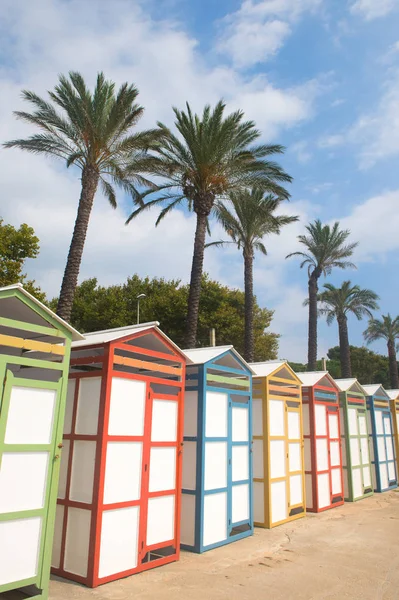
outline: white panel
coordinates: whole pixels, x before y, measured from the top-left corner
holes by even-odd
[[[377,409],[376,411],[375,409],[375,421],[376,433],[378,434],[382,434],[384,433],[383,422],[383,418],[382,411]]]
[[[22,387],[14,386],[11,391],[10,402],[6,427],[5,438],[5,444],[50,444],[52,437],[54,412],[56,396],[56,390]]]
[[[264,484],[260,482],[253,482],[253,499],[254,521],[262,524],[265,522],[264,505]]]
[[[93,378],[81,378],[79,381],[79,392],[76,422],[75,429],[75,433],[86,435],[96,435],[98,428],[98,421],[100,397],[102,377],[95,377]]]
[[[182,489],[196,490],[197,465],[197,442],[189,442],[185,441],[183,449],[183,458],[182,481]]]
[[[337,440],[337,442],[330,442],[330,462],[332,467],[335,466],[340,466],[340,444]]]
[[[306,474],[305,477],[305,484],[306,504],[306,508],[309,509],[313,509],[313,498],[312,479],[312,475],[310,474]]]
[[[302,475],[298,474],[299,475],[294,475],[289,477],[290,491],[290,502],[291,506],[303,503],[302,488]]]
[[[381,489],[385,489],[389,487],[388,474],[387,464],[381,464],[379,465],[380,473]]]
[[[236,485],[232,487],[232,524],[247,520],[249,520],[249,487],[248,483],[243,485]]]
[[[348,408],[348,422],[349,434],[352,435],[358,435],[358,426],[357,409],[353,408]]]
[[[295,411],[288,411],[288,438],[291,440],[296,440],[301,439],[300,422],[300,413]]]
[[[362,460],[362,464],[365,465],[369,464],[370,460],[369,455],[369,439],[364,437],[360,439],[361,455]]]
[[[384,427],[384,433],[388,435],[392,433],[391,428],[391,422],[389,417],[384,417],[383,421]]]
[[[343,469],[343,476],[344,494],[344,498],[349,498],[349,490],[348,475],[348,471],[347,469]]]
[[[372,464],[371,467],[371,473],[372,487],[374,490],[377,489],[376,469],[376,468],[376,464]],[[378,466],[378,463],[377,465]]]
[[[374,428],[371,421],[371,415],[370,410],[367,410],[366,414],[367,430],[368,434],[372,434],[374,430]]]
[[[53,543],[52,554],[51,566],[55,568],[60,568],[60,560],[62,541],[63,524],[64,516],[64,506],[60,505],[56,505],[56,510],[55,523]]]
[[[232,481],[241,481],[249,479],[249,450],[248,446],[233,446],[232,451]]]
[[[99,576],[100,578],[137,568],[138,560],[139,507],[137,506],[114,510],[104,511],[102,519],[99,567]]]
[[[41,529],[41,517],[35,517],[33,518],[22,519],[7,521],[0,521],[0,585],[19,581],[33,577],[38,573],[38,560]]]
[[[399,431],[399,412],[397,413],[396,414],[396,419],[398,431]]]
[[[301,447],[300,443],[289,443],[289,472],[297,471],[301,471]]]
[[[74,400],[76,384],[76,379],[70,379],[67,384],[66,405],[64,423],[64,434],[71,434],[73,412],[74,404]]]
[[[317,476],[318,490],[318,508],[323,508],[331,505],[330,485],[329,478],[329,474],[325,473]]]
[[[137,380],[128,379],[117,377],[113,377],[111,387],[109,420],[108,431],[109,435],[130,436],[142,436],[144,433],[144,422],[146,395],[146,382]]]
[[[384,461],[387,459],[386,454],[384,437],[379,436],[378,438],[377,436],[378,459],[379,462]]]
[[[69,452],[70,444],[69,440],[63,440],[63,448],[61,454],[60,470],[58,492],[58,498],[65,499],[66,490],[67,476],[68,472]]]
[[[180,537],[181,544],[189,546],[195,546],[195,511],[196,499],[195,495],[183,493],[181,497],[181,539]]]
[[[358,415],[359,431],[360,435],[367,435],[368,433],[366,416],[364,414],[360,414]]]
[[[311,442],[310,438],[305,438],[304,441],[304,467],[305,471],[312,471],[311,452]]]
[[[249,414],[249,410],[247,406],[242,408],[233,406],[232,411],[232,442],[244,441],[248,441],[249,437],[249,424],[248,420]]]
[[[395,467],[393,462],[389,462],[388,465],[388,473],[389,481],[393,481],[396,480],[396,476]]]
[[[264,473],[263,450],[263,440],[253,440],[253,477],[256,478],[263,479],[265,475]]]
[[[310,435],[310,413],[309,404],[303,404],[302,407],[303,427],[303,434],[306,435]]]
[[[227,487],[227,442],[205,442],[205,458],[204,489],[207,490],[222,488]]]
[[[186,391],[184,395],[184,436],[196,437],[197,435],[198,404],[198,391]]]
[[[253,410],[252,414],[253,418],[253,436],[263,436],[263,407],[261,399],[253,399],[252,410]]]
[[[205,416],[206,420],[205,425],[205,437],[227,437],[228,411],[228,395],[224,393],[214,392],[207,391],[206,394],[206,403]]]
[[[286,445],[284,440],[270,440],[270,475],[271,479],[282,477],[286,476]]]
[[[5,452],[2,457],[0,476],[0,513],[15,512],[27,510],[39,509],[44,506],[46,488],[48,461],[48,452],[32,453],[24,452],[12,453]]]
[[[150,451],[149,480],[149,492],[163,491],[171,490],[176,488],[176,448],[170,447],[153,447]]]
[[[70,499],[76,501],[88,503],[92,502],[94,479],[95,462],[96,454],[96,442],[86,441],[75,441],[73,447],[72,467],[71,478]]]
[[[341,443],[342,461],[342,466],[346,466],[347,464],[346,447],[346,443],[347,439],[345,437],[341,437]]]
[[[337,439],[339,438],[338,416],[338,412],[334,413],[333,413],[329,411],[328,413],[329,435],[330,438]]]
[[[148,511],[147,530],[146,543],[148,546],[166,541],[173,540],[175,536],[175,496],[163,496],[149,499],[148,504]]]
[[[140,498],[141,490],[142,454],[142,442],[108,442],[107,449],[104,489],[104,504],[110,504],[119,502],[136,500]]]
[[[360,451],[359,442],[358,438],[351,438],[350,441],[350,446],[351,456],[352,466],[357,466],[361,464]]]
[[[271,522],[274,523],[284,520],[288,517],[287,497],[286,490],[286,484],[285,480],[284,481],[271,483]]]
[[[353,469],[352,470],[352,474],[353,494],[354,498],[357,498],[364,495],[361,470],[360,468],[355,468]]]
[[[227,539],[227,493],[223,492],[224,493],[209,494],[204,496],[204,513],[203,518],[204,522],[203,531],[203,546],[207,546]]]
[[[316,453],[317,461],[316,459],[317,467],[317,471],[324,471],[329,469],[328,458],[328,442],[326,438],[316,439]]]
[[[387,459],[389,460],[393,460],[394,458],[394,454],[392,437],[389,435],[385,437],[386,448],[387,454]]]
[[[177,427],[178,405],[178,401],[168,400],[157,400],[155,397],[153,401],[152,419],[151,440],[154,441],[177,441]]]
[[[83,577],[87,577],[87,572],[89,549],[90,536],[91,516],[91,511],[82,509],[72,508],[68,508],[64,566],[65,571],[79,575]]]
[[[341,469],[339,468],[335,468],[331,470],[332,488],[332,494],[335,495],[342,494],[341,477]]]
[[[316,435],[327,435],[327,411],[325,406],[320,404],[315,404],[314,408],[315,410],[315,431]]]
[[[268,406],[269,418],[269,422],[270,436],[283,436],[286,434],[285,429],[285,421],[284,417],[285,413],[285,401],[273,400],[269,400]]]
[[[369,465],[363,467],[363,479],[364,487],[366,488],[371,486],[371,470]]]

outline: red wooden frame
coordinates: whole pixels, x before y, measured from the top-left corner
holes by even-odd
[[[184,408],[185,356],[178,352],[156,329],[148,329],[102,345],[90,346],[79,346],[77,352],[97,348],[104,348],[104,356],[74,357],[72,350],[71,367],[98,363],[102,368],[92,372],[77,372],[70,374],[70,379],[76,380],[73,404],[71,434],[64,434],[64,440],[70,443],[68,460],[65,498],[57,500],[58,504],[64,507],[59,568],[52,568],[53,574],[93,587],[149,569],[178,560],[180,553],[180,528],[182,459]],[[140,505],[138,563],[137,568],[100,578],[98,574],[99,570],[102,518],[104,511]],[[107,504],[103,503],[107,444],[110,441],[143,441],[143,449],[141,483],[141,497],[137,500]],[[112,377],[146,381],[146,398],[143,436],[122,436],[108,435]],[[91,514],[87,576],[83,577],[66,571],[64,567],[67,524],[69,507],[90,510]],[[74,443],[79,440],[96,441],[96,449],[92,504],[77,502],[69,498],[71,482]],[[148,499],[167,495],[175,495],[174,536],[171,540],[150,546],[145,545],[147,527]],[[75,433],[80,380],[93,377],[102,377],[100,396],[97,435],[84,435]],[[174,490],[148,492],[151,447],[176,447],[176,477]],[[170,374],[176,375],[180,381],[165,379],[148,375],[124,372],[115,369],[115,352],[118,348],[155,359],[166,360],[176,364],[170,368]],[[174,400],[178,403],[177,426],[176,442],[151,442],[152,408],[154,399]],[[125,342],[150,334],[159,339],[172,353],[170,354],[126,344]],[[143,563],[141,562],[148,552],[173,545],[175,550],[173,554]],[[175,388],[176,393],[167,394],[154,392],[150,386],[155,383]],[[158,374],[157,363],[153,362],[154,370]],[[163,364],[164,371],[169,371]]]
[[[319,513],[344,504],[344,489],[342,463],[341,421],[340,415],[339,392],[333,387],[316,384],[312,386],[303,386],[302,391],[302,397],[303,405],[309,405],[309,434],[304,435],[304,438],[310,440],[311,460],[312,471],[305,470],[305,477],[310,474],[312,481],[312,487],[313,507],[306,507],[307,512]],[[332,470],[329,446],[331,442],[338,442],[340,458],[341,494],[332,494]],[[329,473],[330,492],[331,500],[330,505],[319,508],[319,500],[317,476],[325,473]],[[317,439],[327,439],[328,445],[328,470],[317,471],[317,458],[316,443]],[[315,430],[315,406],[319,404],[326,407],[326,435],[316,435]],[[338,424],[338,438],[330,438],[330,432],[328,415],[329,411],[337,414]],[[337,401],[333,402],[326,400],[316,399],[316,391],[332,393],[335,395]],[[341,501],[336,499],[342,497]]]

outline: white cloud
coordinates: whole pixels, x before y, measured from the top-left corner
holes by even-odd
[[[393,11],[398,8],[397,0],[357,0],[351,4],[350,9],[351,13],[363,17],[365,20],[370,21],[380,17],[384,17]]]
[[[265,61],[277,53],[291,33],[293,25],[304,12],[313,11],[320,5],[321,0],[262,0],[258,1],[244,0],[238,11],[229,15],[222,20],[223,29],[218,46],[219,51],[229,56],[234,64],[240,68],[251,66]]]
[[[335,147],[341,145],[345,142],[345,135],[343,134],[330,134],[332,135],[328,135],[321,137],[318,141],[318,146],[321,148],[330,148]]]
[[[310,161],[312,157],[312,153],[309,149],[309,143],[304,140],[297,142],[290,145],[289,150],[291,152],[296,156],[297,161],[301,164],[306,164]]]

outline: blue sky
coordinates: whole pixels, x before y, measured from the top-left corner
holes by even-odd
[[[58,74],[79,69],[92,84],[99,69],[116,82],[135,82],[140,91],[140,102],[147,108],[141,126],[151,126],[159,119],[172,125],[172,105],[182,107],[187,99],[197,111],[223,97],[229,109],[243,108],[247,117],[255,120],[265,141],[281,143],[288,148],[281,162],[295,180],[290,189],[292,198],[282,211],[302,217],[299,223],[288,226],[280,236],[265,240],[270,256],[256,258],[255,289],[260,304],[276,310],[272,330],[281,334],[280,357],[301,361],[306,359],[307,314],[301,303],[307,294],[307,278],[296,260],[285,261],[285,255],[299,248],[296,239],[309,220],[340,221],[360,244],[354,257],[358,270],[334,273],[330,279],[337,286],[346,278],[381,295],[381,312],[397,315],[399,228],[399,0],[264,0],[226,1],[172,0],[144,2],[127,0],[81,2],[77,0],[3,0],[0,7],[0,129],[4,140],[28,134],[27,126],[15,121],[10,113],[21,107],[20,90],[27,87],[43,95],[56,84]],[[79,195],[79,174],[43,158],[2,150],[0,164],[0,185],[4,219],[16,225],[25,221],[34,227],[41,241],[41,256],[29,265],[29,272],[50,296],[58,293]],[[153,213],[128,227],[123,226],[129,203],[121,197],[119,210],[113,212],[99,194],[93,212],[80,278],[96,276],[102,284],[120,283],[131,273],[189,279],[194,223],[193,216],[178,211],[155,230]],[[242,287],[242,263],[239,251],[208,249],[204,268],[215,278],[233,286]],[[337,327],[319,323],[319,355],[337,343]],[[349,324],[352,344],[360,345],[366,322]],[[214,225],[213,238],[220,238],[220,230]],[[384,346],[376,344],[375,349],[384,352]]]

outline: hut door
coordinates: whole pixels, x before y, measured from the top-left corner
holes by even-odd
[[[304,512],[303,503],[304,505],[303,490],[303,473],[302,446],[300,412],[299,403],[290,401],[286,401],[287,427],[287,439],[288,447],[287,458],[288,466],[287,470],[288,478],[287,483],[289,503],[288,504],[288,517]]]
[[[342,468],[340,442],[340,437],[339,416],[338,407],[327,407],[327,423],[328,429],[329,451],[330,482],[331,496],[331,506],[335,502],[339,502],[343,499],[342,480]]]
[[[228,473],[229,489],[229,512],[228,516],[229,526],[229,535],[232,536],[246,531],[250,528],[251,516],[251,511],[250,480],[251,476],[250,461],[250,431],[249,396],[241,396],[237,395],[230,396],[229,408],[230,412],[229,424],[231,422],[231,446],[229,450],[229,456],[230,456]]]
[[[45,547],[50,509],[50,496],[55,503],[56,492],[54,484],[54,462],[57,458],[56,453],[56,436],[59,412],[59,397],[61,382],[45,382],[15,378],[8,370],[0,407],[0,592],[16,586],[11,583],[18,583],[18,587],[34,585],[41,589],[43,576],[45,581],[49,575],[41,572],[44,553],[50,549]]]
[[[178,464],[180,463],[178,433],[178,418],[180,393],[175,396],[156,393],[148,389],[145,419],[145,431],[142,491],[142,511],[140,537],[140,552],[141,562],[144,563],[165,557],[176,552],[176,530],[178,471]]]
[[[376,430],[376,439],[378,451],[378,455],[380,480],[380,486],[382,490],[386,489],[396,483],[396,474],[394,453],[393,449],[392,434],[390,414],[386,411],[377,409],[375,412]]]
[[[349,439],[352,477],[353,495],[355,499],[363,496],[363,495],[372,491],[371,482],[371,474],[369,452],[367,427],[366,418],[366,408],[348,407],[349,434]]]

